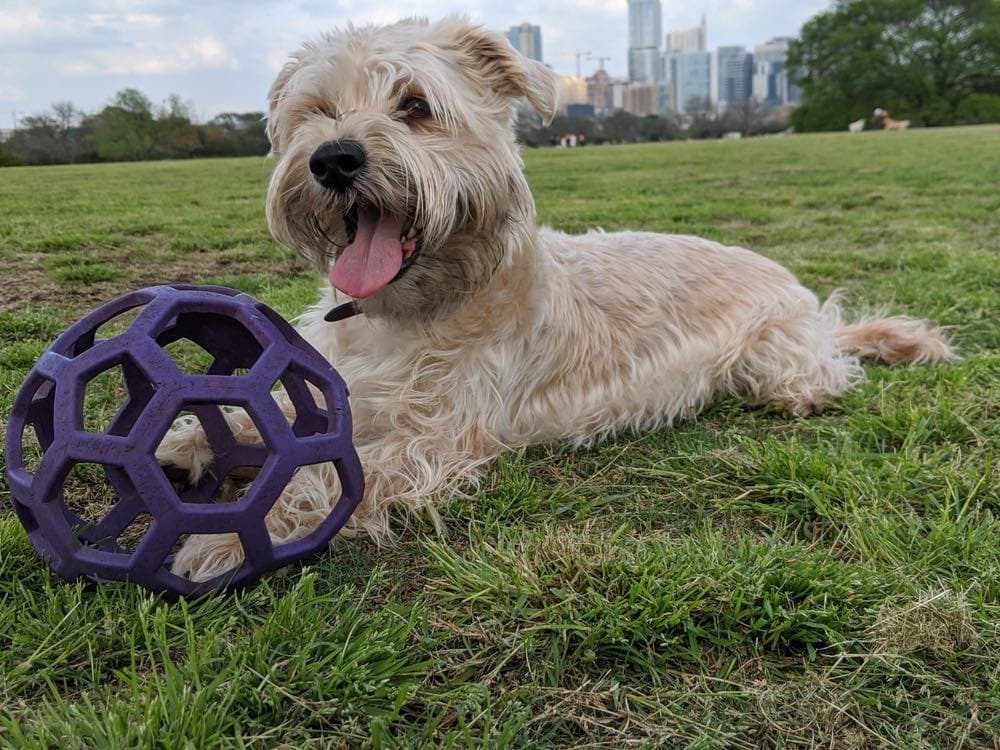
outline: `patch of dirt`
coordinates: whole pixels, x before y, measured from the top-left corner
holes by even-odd
[[[44,267],[46,255],[39,253],[20,253],[14,256],[0,257],[0,274],[2,294],[0,298],[0,313],[32,306],[51,306],[67,310],[67,321],[78,318],[104,302],[131,290],[164,283],[193,283],[201,277],[252,275],[266,274],[271,277],[292,276],[305,270],[305,263],[281,258],[274,264],[263,268],[260,262],[236,261],[230,258],[220,258],[208,252],[177,260],[147,260],[136,262],[120,255],[108,261],[117,268],[126,269],[131,275],[118,280],[90,283],[57,283],[49,277]]]
[[[0,312],[5,312],[35,304],[59,303],[57,292],[66,293],[40,269],[30,268],[30,261],[25,263],[23,258],[0,258],[0,275],[3,279],[2,285],[3,293],[0,297]]]

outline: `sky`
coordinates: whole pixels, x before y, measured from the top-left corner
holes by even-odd
[[[582,62],[584,76],[596,69],[598,56],[611,58],[604,66],[613,76],[627,73],[627,0],[468,0],[462,4],[453,0],[159,0],[0,0],[0,128],[9,128],[17,118],[44,111],[55,101],[71,101],[85,111],[98,111],[120,88],[137,87],[157,104],[174,92],[190,105],[196,118],[204,121],[223,111],[263,111],[267,88],[288,55],[304,41],[345,23],[388,22],[415,15],[433,18],[461,11],[473,20],[500,31],[526,20],[542,27],[543,58],[559,73],[574,73],[576,50],[590,51],[593,60]],[[830,0],[668,0],[663,3],[663,29],[696,25],[703,12],[708,18],[708,48],[731,44],[751,46],[777,36],[794,36],[805,20],[829,5]]]

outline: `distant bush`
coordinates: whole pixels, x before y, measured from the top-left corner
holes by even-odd
[[[1,144],[0,145],[0,167],[11,166],[16,166],[23,163],[18,154]]]
[[[957,108],[957,118],[960,123],[968,124],[1000,123],[1000,95],[982,94],[973,94],[962,101]]]

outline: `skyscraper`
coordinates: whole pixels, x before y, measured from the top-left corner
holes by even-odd
[[[663,79],[663,72],[660,51],[662,30],[661,7],[660,0],[628,0],[629,16],[629,81],[635,83],[655,83]]]
[[[753,57],[741,46],[724,46],[717,49],[718,92],[718,105],[723,109],[730,105],[750,98],[752,91]]]
[[[669,108],[680,115],[688,112],[688,105],[698,101],[698,110],[707,109],[713,101],[716,87],[712,78],[712,57],[707,51],[707,22],[704,14],[699,24],[693,27],[672,29],[666,34],[663,57],[663,62],[667,84]],[[682,60],[675,59],[682,55],[689,56]],[[706,77],[708,82],[706,87],[702,79]]]
[[[513,47],[526,57],[542,62],[542,49],[541,30],[539,26],[525,22],[519,25],[510,27],[507,34],[508,39]]]
[[[677,53],[669,55],[670,75],[671,109],[678,114],[688,114],[707,111],[712,107],[712,54],[706,51]]]
[[[668,56],[672,53],[703,52],[707,51],[707,18],[703,15],[698,26],[687,28],[676,28],[667,33],[665,41],[665,52]]]
[[[801,97],[801,89],[790,81],[786,58],[791,39],[787,37],[778,37],[755,47],[752,86],[752,96],[758,101],[770,106],[780,106],[799,102]]]

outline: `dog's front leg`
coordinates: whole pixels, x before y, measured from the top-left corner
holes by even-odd
[[[159,444],[155,453],[157,461],[163,466],[180,470],[188,481],[196,484],[205,473],[211,471],[214,460],[214,452],[203,427],[195,415],[189,414],[177,418]],[[234,440],[242,444],[258,444],[262,441],[256,424],[243,408],[224,408],[222,412]],[[296,412],[283,390],[274,394],[275,400],[290,423],[295,420]]]
[[[437,497],[461,490],[462,486],[476,477],[481,467],[499,452],[499,447],[477,430],[468,431],[434,440],[425,435],[398,430],[380,440],[366,443],[357,447],[365,475],[365,491],[362,503],[340,533],[346,537],[366,533],[379,543],[391,540],[390,518],[393,508],[408,512],[426,507]],[[287,544],[308,535],[325,519],[340,497],[340,484],[333,464],[327,463],[299,467],[265,519],[273,545]],[[205,580],[234,568],[243,561],[243,551],[236,534],[193,535],[174,558],[173,573],[196,580]]]

